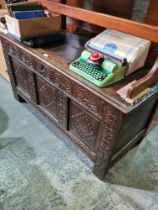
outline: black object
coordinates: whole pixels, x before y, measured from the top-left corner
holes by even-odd
[[[18,0],[6,0],[7,4],[19,3],[18,2]]]
[[[5,25],[6,23],[5,17],[1,17],[0,20],[1,23]]]
[[[54,45],[58,45],[63,43],[64,41],[65,43],[66,37],[66,36],[64,32],[58,32],[60,33],[55,33],[47,35],[40,36],[36,37],[29,38],[22,41],[25,44],[30,47],[34,48],[42,46]]]
[[[128,63],[127,59],[125,58],[124,57],[122,64],[122,66],[126,66]]]

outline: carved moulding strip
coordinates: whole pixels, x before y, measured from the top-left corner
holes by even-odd
[[[16,90],[16,85],[13,74],[12,69],[10,58],[9,59],[8,52],[9,48],[8,47],[8,42],[3,39],[1,39],[2,47],[3,47],[4,55],[8,71],[8,72],[10,79],[10,83],[11,81],[12,88],[15,98],[18,98],[17,94],[15,90]]]
[[[109,104],[105,104],[104,106],[103,123],[101,127],[101,131],[100,132],[101,134],[96,145],[96,150],[97,152],[94,166],[93,171],[100,179],[103,179],[108,169],[110,163],[110,159],[112,154],[112,150],[115,140],[116,139],[122,123],[123,118],[123,114],[121,112],[110,105]]]
[[[67,129],[67,112],[68,100],[66,96],[62,93],[59,91],[57,91],[57,112],[59,123],[59,125],[65,129]]]

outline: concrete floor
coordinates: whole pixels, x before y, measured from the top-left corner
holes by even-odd
[[[153,130],[148,135],[140,145],[132,150],[111,169],[104,181],[99,181],[91,172],[88,165],[92,165],[87,158],[80,154],[72,144],[64,138],[62,134],[55,126],[51,126],[47,120],[36,111],[32,109],[27,105],[18,103],[13,97],[10,84],[0,76],[0,210],[93,210],[126,210],[137,209],[158,210],[158,144],[157,140],[158,134],[158,126],[155,121]]]

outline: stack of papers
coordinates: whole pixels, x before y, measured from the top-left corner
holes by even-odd
[[[105,57],[108,57],[121,63],[126,58],[129,63],[129,67],[126,73],[126,76],[144,65],[148,52],[150,45],[150,41],[140,38],[127,34],[113,30],[107,29],[86,43],[86,48],[102,53]]]

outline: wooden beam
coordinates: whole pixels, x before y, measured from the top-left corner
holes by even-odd
[[[154,42],[158,43],[158,27],[149,25],[147,24],[140,23],[126,19],[100,13],[83,9],[66,5],[53,2],[50,0],[40,0],[41,4],[49,10],[52,11],[80,20],[93,24],[106,28],[114,29],[122,32],[137,36],[146,39],[150,40]]]
[[[149,0],[149,5],[148,10],[146,14],[145,21],[145,23],[156,26],[158,27],[158,4],[157,0]],[[148,56],[148,60],[154,61],[156,58],[158,53],[157,51],[158,47],[158,43],[152,43]]]
[[[149,3],[149,5],[145,20],[145,22],[153,25],[158,26],[158,4],[157,0],[150,0]]]

